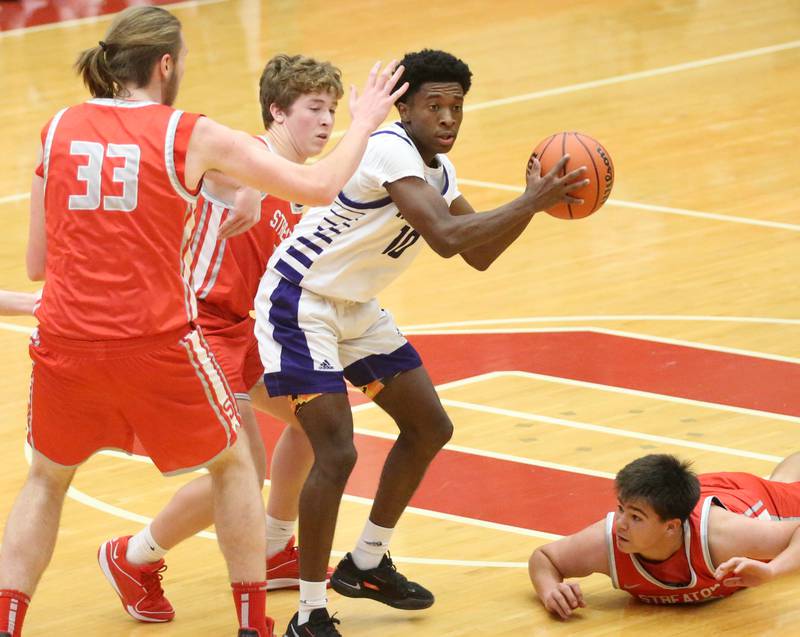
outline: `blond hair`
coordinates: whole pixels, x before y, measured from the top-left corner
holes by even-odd
[[[300,96],[311,93],[328,92],[335,94],[337,101],[343,94],[340,70],[328,62],[319,62],[308,56],[279,54],[270,59],[263,70],[259,83],[262,117],[265,128],[269,128],[274,119],[270,111],[270,106],[274,104],[284,111],[288,111],[291,106]]]
[[[117,97],[126,93],[125,85],[131,83],[138,87],[143,87],[149,83],[154,65],[167,53],[177,60],[181,47],[181,24],[177,17],[162,8],[149,6],[127,8],[116,16],[102,41],[96,46],[81,52],[75,64],[76,71],[80,74],[93,97]]]

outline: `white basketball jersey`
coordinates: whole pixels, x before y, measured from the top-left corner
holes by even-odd
[[[323,296],[365,303],[374,297],[409,266],[423,243],[415,230],[407,224],[388,194],[384,185],[406,177],[419,177],[439,191],[448,205],[459,196],[453,164],[444,154],[437,155],[437,168],[431,168],[425,164],[416,147],[400,123],[396,123],[372,134],[364,156],[356,172],[331,205],[309,209],[290,235],[276,250],[269,262],[269,268],[303,288]]]

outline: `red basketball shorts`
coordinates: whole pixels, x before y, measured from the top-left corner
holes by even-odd
[[[204,315],[201,310],[197,321],[202,326],[203,333],[235,396],[240,399],[249,399],[249,391],[263,376],[264,370],[259,354],[258,344],[254,332],[255,319],[248,317],[238,322],[223,322],[219,318]]]
[[[787,483],[771,481],[748,473],[730,472],[699,475],[703,495],[718,495],[729,510],[752,517],[766,519],[788,519],[800,517],[800,482]]]
[[[33,361],[28,420],[28,441],[32,447],[52,461],[65,466],[77,466],[98,450],[109,448],[132,452],[135,436],[160,471],[166,474],[185,472],[207,464],[235,442],[240,421],[234,398],[200,330],[186,327],[175,332],[123,342],[84,342],[64,339],[43,333],[33,335],[29,350]]]

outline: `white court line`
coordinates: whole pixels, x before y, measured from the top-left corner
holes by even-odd
[[[722,63],[775,53],[800,47],[800,39],[780,44],[764,47],[663,67],[587,82],[472,104],[465,107],[466,111],[480,110],[497,106],[589,89],[608,85],[667,74]],[[756,220],[743,217],[682,209],[610,199],[607,203],[618,206],[707,219],[798,231],[800,226],[786,223]],[[521,192],[521,187],[482,181],[459,178],[459,183],[481,187]],[[18,201],[29,197],[28,192],[0,197],[0,205],[13,201]],[[189,6],[224,1],[226,0],[195,0],[171,6]],[[344,135],[344,131],[334,131],[330,138],[335,139]],[[11,31],[5,33],[15,33]]]
[[[619,430],[605,427],[511,410],[489,407],[444,398],[442,402],[446,405],[526,420],[534,420],[562,426],[663,443],[776,462],[781,461],[780,457],[694,442]],[[459,516],[413,507],[407,507],[409,513],[475,526],[549,540],[558,539],[559,535]],[[151,519],[105,503],[71,486],[68,496],[86,505],[118,517],[145,524],[149,523]],[[515,375],[538,378],[555,382],[565,382],[565,379],[519,372],[492,372],[487,374],[437,385],[437,390],[442,391],[504,376]],[[519,459],[526,463],[555,468],[604,477],[614,477],[610,474],[549,463]],[[517,457],[447,444],[448,449],[492,457],[517,460]],[[398,555],[397,562],[416,560],[420,563],[450,565],[461,565],[468,564],[460,561],[423,558],[402,558]],[[468,565],[522,568],[525,563],[469,562]],[[105,451],[105,454],[140,462],[150,462],[147,458],[129,455],[121,452]],[[357,433],[376,437],[394,439],[396,435],[361,429],[356,429]],[[373,503],[371,499],[346,495],[344,500],[369,505]],[[373,403],[366,403],[352,408],[355,413],[376,407]],[[201,537],[214,538],[213,534],[204,531],[200,533]],[[610,392],[617,389],[602,385],[597,387]],[[25,450],[26,458],[30,463],[30,451],[27,444]],[[592,385],[572,380],[572,384]],[[716,408],[725,407],[714,404],[709,405]],[[628,393],[638,393],[631,390],[624,390]],[[659,395],[653,395],[658,398],[666,398]]]
[[[738,216],[721,214],[648,204],[618,200],[613,198],[607,200],[607,205],[613,205],[625,208],[638,209],[661,213],[735,223],[793,231],[800,231],[800,225]],[[458,177],[458,184],[520,193],[524,191],[523,187]]]
[[[787,325],[800,325],[800,319],[796,319],[765,317],[749,317],[702,315],[587,315],[585,316],[545,316],[457,321],[413,325],[400,327],[403,331],[488,325],[501,325],[523,323],[577,322],[616,321],[681,321],[704,322],[726,322]]]
[[[536,414],[532,414],[521,411],[494,407],[468,402],[442,398],[441,401],[443,405],[533,422],[539,422],[569,428],[623,437],[717,453],[760,460],[776,463],[782,461],[784,457],[747,451],[703,443],[625,430]]]
[[[489,529],[505,531],[546,540],[556,540],[563,536],[514,526],[498,524],[414,507],[407,507],[406,512],[433,518],[457,522]],[[153,519],[104,502],[72,486],[68,488],[67,496],[83,505],[119,518],[145,525],[149,524]],[[506,562],[471,560],[459,560],[431,558],[407,557],[392,555],[394,562],[449,566],[496,568],[527,568],[527,562]],[[142,456],[133,456],[123,453],[106,450],[100,453],[129,460],[150,463],[149,458]],[[343,500],[369,506],[373,505],[371,499],[356,496],[344,495]],[[208,531],[201,531],[194,535],[206,539],[217,540],[216,533]],[[25,443],[24,450],[25,458],[30,466],[32,453],[29,445]],[[341,557],[345,555],[345,551],[333,551],[330,555]],[[268,479],[265,484],[271,484]]]
[[[8,30],[6,31],[0,31],[0,40],[7,37],[18,37],[28,33],[32,33],[63,28],[69,28],[82,25],[93,24],[114,18],[118,12],[113,12],[100,15],[61,21],[51,23]],[[196,7],[204,5],[226,2],[229,0],[187,0],[187,1],[161,5],[162,8],[173,10],[177,10]]]
[[[505,371],[495,371],[463,379],[461,385],[476,382],[499,379],[505,377],[514,377],[525,378],[592,389],[607,392],[642,397],[650,399],[694,406],[744,415],[750,415],[766,419],[783,421],[795,424],[800,424],[800,418],[784,414],[745,408],[720,403],[703,401],[620,387],[571,379],[562,377],[515,370],[507,370]],[[442,391],[446,389],[444,385],[436,387],[437,391]],[[358,407],[365,407],[373,404],[369,403]]]
[[[644,391],[565,378],[561,377],[513,370],[502,372],[492,372],[499,375],[529,378],[542,381],[594,389],[607,392],[630,395],[667,402],[683,404],[743,415],[753,416],[770,420],[775,420],[787,422],[794,424],[800,424],[800,417],[771,412],[734,406],[720,403],[697,400]]]
[[[0,322],[0,329],[8,331],[23,333],[29,335],[33,333],[34,328],[26,326],[10,323]]]
[[[619,200],[611,198],[607,201],[607,205],[614,205],[620,207],[697,218],[785,230],[796,232],[800,231],[800,225],[752,218],[699,211]],[[518,193],[523,191],[522,187],[462,178],[458,178],[459,184],[490,189],[504,190]],[[0,197],[0,205],[28,199],[30,193],[19,193]]]
[[[627,338],[635,340],[648,341],[680,346],[695,349],[732,354],[795,364],[800,364],[800,358],[791,357],[749,350],[714,345],[664,337],[652,336],[640,333],[596,327],[587,325],[574,327],[562,326],[550,328],[494,328],[472,329],[447,329],[433,330],[414,328],[400,327],[404,334],[419,335],[478,334],[536,333],[561,332],[591,332]]]
[[[643,79],[735,61],[781,52],[793,49],[800,48],[800,39],[779,44],[758,48],[662,67],[656,68],[560,87],[492,100],[465,106],[464,110],[468,112],[553,96]]]
[[[27,191],[26,193],[21,193],[10,195],[0,197],[0,205],[29,199],[30,195]]]

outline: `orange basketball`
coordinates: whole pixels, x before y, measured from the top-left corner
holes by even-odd
[[[547,210],[550,215],[563,219],[577,219],[585,217],[597,211],[608,199],[614,183],[614,168],[610,155],[598,141],[587,135],[576,132],[561,132],[550,136],[536,146],[528,163],[526,175],[530,172],[534,156],[541,162],[541,174],[545,175],[565,154],[569,154],[570,158],[561,175],[566,174],[584,165],[587,170],[583,177],[589,179],[589,184],[570,193],[571,196],[585,200],[581,205],[558,204]]]

